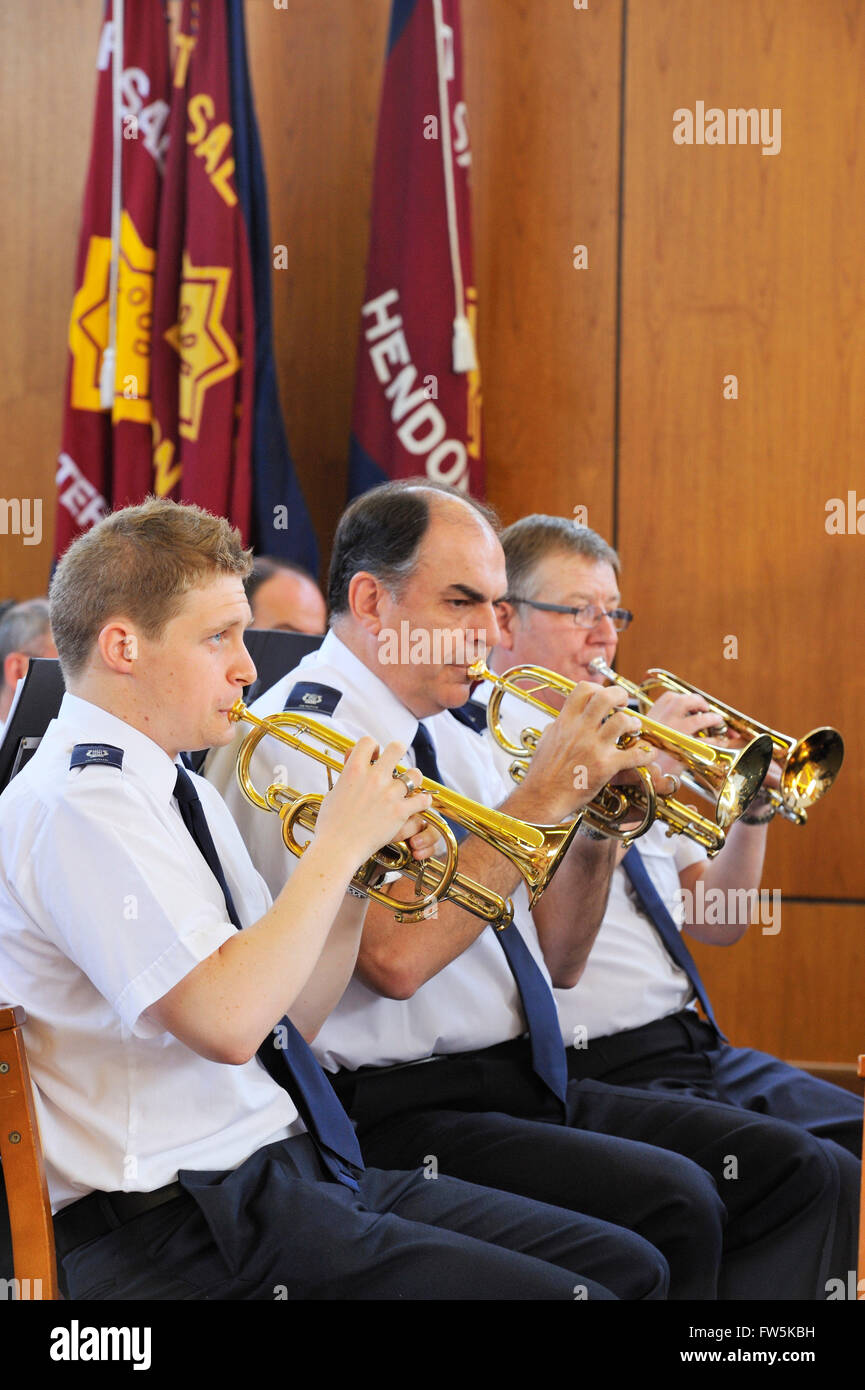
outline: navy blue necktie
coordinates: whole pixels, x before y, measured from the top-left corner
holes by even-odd
[[[638,900],[649,916],[674,962],[686,973],[708,1020],[717,1028],[711,1004],[695,963],[672,916],[663,902],[635,846],[631,846],[622,860],[622,866],[635,890]]]
[[[567,1083],[567,1065],[555,1002],[550,989],[517,926],[513,922],[503,930],[494,933],[503,950],[518,988],[529,1033],[534,1070],[559,1100],[564,1101]],[[420,723],[412,747],[418,769],[424,776],[443,783],[431,738],[424,726]]]
[[[412,746],[415,765],[425,778],[442,784],[442,778],[431,737],[423,725],[419,722]],[[469,832],[465,828],[444,816],[445,821],[450,827],[458,843],[466,839]]]
[[[291,1095],[318,1150],[322,1163],[336,1180],[356,1190],[358,1186],[356,1174],[363,1170],[363,1160],[353,1127],[327,1079],[304,1039],[286,1016],[257,1052],[259,1059],[273,1079]],[[241,924],[194,783],[185,769],[178,767],[174,793],[184,822],[222,890],[230,920],[239,931]]]

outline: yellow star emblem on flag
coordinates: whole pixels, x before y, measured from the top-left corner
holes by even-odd
[[[112,419],[148,423],[151,418],[150,383],[150,358],[156,252],[144,244],[129,213],[122,211],[118,273],[117,326],[117,356]],[[100,369],[109,334],[109,288],[111,244],[110,237],[90,236],[82,283],[74,298],[69,330],[69,346],[72,354],[71,403],[77,409],[99,411],[103,409],[100,396]]]
[[[194,440],[198,438],[207,389],[236,373],[240,366],[240,357],[234,342],[222,324],[222,318],[232,273],[228,267],[193,266],[188,254],[184,252],[178,323],[164,336],[180,357],[179,404],[179,432],[182,437]]]

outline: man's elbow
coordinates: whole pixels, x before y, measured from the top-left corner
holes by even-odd
[[[258,1045],[255,1040],[247,1036],[233,1037],[222,1032],[218,1037],[212,1036],[180,1039],[206,1060],[222,1065],[237,1067],[245,1065],[255,1057]]]
[[[218,1055],[214,1055],[210,1059],[229,1066],[244,1066],[256,1055],[256,1049],[238,1045],[233,1048],[229,1046],[219,1049]]]
[[[175,1037],[192,1051],[206,1060],[222,1065],[243,1066],[255,1056],[258,1044],[247,1034],[232,1035],[228,1029],[203,1029],[194,1025],[177,1010],[165,1005],[164,1001],[159,1001],[145,1011],[145,1017]]]
[[[572,952],[564,952],[560,955],[547,949],[544,953],[544,958],[553,988],[558,989],[570,989],[578,984],[584,973],[589,954],[577,956]]]
[[[367,986],[383,997],[400,1001],[410,1000],[426,979],[419,967],[404,959],[394,959],[392,951],[363,947],[358,962],[358,975]]]
[[[262,1048],[270,1046],[277,1048],[281,1047],[280,1034],[284,1032],[284,1024],[279,1023],[262,1039],[240,1037],[235,1040],[222,1039],[218,1045],[218,1055],[214,1055],[209,1059],[231,1066],[242,1066],[252,1060]],[[291,1022],[307,1045],[311,1046],[317,1037],[325,1019],[315,1020],[299,1016],[296,1012],[289,1016]]]
[[[223,1036],[216,1038],[194,1036],[172,1029],[171,1032],[187,1047],[205,1060],[221,1065],[234,1066],[244,1066],[255,1056],[257,1048],[245,1039],[232,1040]]]
[[[569,969],[561,968],[555,971],[551,970],[550,975],[553,988],[558,989],[572,989],[578,984],[582,976],[584,970],[584,966],[577,969]]]

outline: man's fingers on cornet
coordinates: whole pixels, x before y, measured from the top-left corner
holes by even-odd
[[[397,767],[406,760],[407,755],[405,745],[393,740],[382,749],[376,761],[376,765],[385,774],[389,773],[395,776]],[[408,773],[412,774],[411,778],[413,785],[418,785],[421,780],[421,775],[417,769],[408,769]],[[402,776],[400,780],[406,780]]]
[[[649,768],[655,792],[662,797],[675,797],[679,790],[680,784],[680,778],[675,774],[663,772],[656,764],[652,764]]]
[[[424,822],[421,817],[413,816],[410,821],[402,838],[407,840],[413,856],[417,860],[427,859],[435,853],[440,841],[440,836],[437,828]],[[417,826],[417,830],[410,828]]]
[[[361,768],[368,766],[375,761],[379,755],[379,745],[371,736],[361,736],[346,756],[343,770],[355,773]]]
[[[644,751],[637,766],[645,769],[650,775],[655,792],[662,796],[674,796],[679,788],[679,778],[675,775],[664,772],[656,762],[650,760],[645,754],[651,755],[652,750],[642,745]],[[642,780],[637,774],[635,769],[618,774],[614,781],[621,784],[636,784]]]
[[[619,770],[623,772],[628,770],[646,766],[652,761],[653,751],[648,745],[638,742],[626,748],[617,750],[617,758]]]
[[[607,719],[618,715],[620,711],[627,712],[627,693],[617,686],[605,687],[593,686],[584,706],[584,713],[588,716],[597,717],[600,723],[605,723]]]
[[[607,727],[616,739],[626,735],[633,736],[642,733],[642,726],[638,718],[625,709],[612,712]]]

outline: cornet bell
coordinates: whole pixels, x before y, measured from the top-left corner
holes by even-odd
[[[827,793],[837,776],[843,762],[844,748],[842,736],[833,728],[825,726],[811,731],[793,746],[787,758],[781,778],[780,791],[782,804],[778,809],[789,818],[800,823],[805,820],[807,810]]]
[[[794,823],[805,824],[807,812],[829,790],[837,776],[843,761],[844,745],[842,735],[833,728],[826,726],[815,729],[800,740],[777,731],[708,695],[699,688],[661,668],[652,668],[641,686],[633,688],[639,699],[648,705],[652,703],[649,691],[659,689],[700,696],[717,712],[725,727],[745,738],[763,734],[770,738],[775,755],[783,764],[779,789],[767,788],[769,799],[775,810]]]

